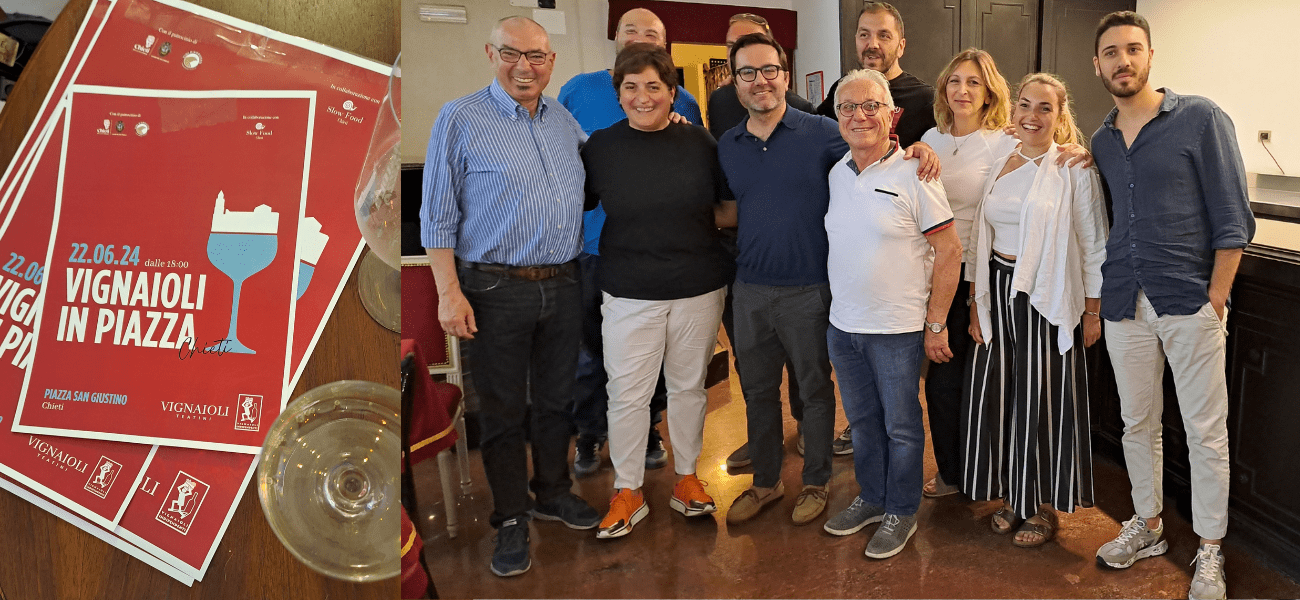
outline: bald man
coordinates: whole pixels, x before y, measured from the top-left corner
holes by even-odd
[[[600,206],[584,215],[584,247],[579,259],[582,273],[582,340],[572,416],[578,431],[573,466],[575,474],[581,477],[594,473],[600,467],[600,450],[607,437],[607,376],[603,365],[601,293],[596,281],[599,258],[599,241],[605,218],[604,208]],[[613,84],[612,73],[607,69],[575,76],[562,86],[558,99],[573,115],[587,135],[626,119]],[[630,43],[644,42],[666,47],[666,30],[661,20],[651,11],[637,7],[623,14],[615,32],[615,55]],[[666,387],[661,373],[650,407],[652,417],[645,460],[646,469],[663,468],[667,463],[667,454],[656,426],[666,405]],[[702,125],[699,107],[695,99],[679,84],[673,110],[695,125]]]
[[[528,18],[512,17],[499,21],[484,49],[496,76],[487,88],[445,104],[437,116],[427,150],[420,215],[421,235],[437,283],[439,320],[447,333],[475,341],[471,349],[480,404],[481,453],[494,504],[489,523],[498,530],[490,570],[500,577],[519,575],[529,570],[529,517],[559,521],[574,529],[595,528],[601,518],[587,502],[572,494],[567,459],[571,422],[570,412],[581,326],[577,257],[580,250],[585,173],[578,151],[584,134],[569,112],[555,100],[543,96],[556,59],[544,29]],[[533,475],[529,478],[525,431],[531,389]]]

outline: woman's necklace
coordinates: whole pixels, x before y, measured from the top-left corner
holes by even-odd
[[[1036,161],[1044,156],[1047,152],[1044,152],[1035,157],[1030,157],[1024,154],[1021,148],[1017,148],[1017,154],[1022,158],[1028,162],[1032,162]]]
[[[952,150],[952,155],[956,155],[963,145],[970,139],[976,135],[977,131],[966,135],[962,137],[961,141],[957,143],[953,151]],[[954,136],[954,140],[956,140],[957,136]]]

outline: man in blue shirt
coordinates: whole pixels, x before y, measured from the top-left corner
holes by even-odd
[[[734,350],[747,410],[748,452],[754,466],[753,485],[733,502],[726,520],[734,525],[753,518],[765,506],[784,496],[780,478],[783,453],[781,398],[782,370],[789,361],[793,404],[802,400],[802,429],[805,447],[802,488],[791,517],[795,524],[808,524],[824,511],[830,479],[835,408],[835,397],[826,342],[830,293],[827,272],[828,244],[824,221],[829,203],[828,172],[848,150],[835,121],[790,108],[785,98],[789,80],[787,57],[779,44],[763,32],[740,36],[732,46],[731,59],[737,96],[749,115],[719,138],[718,154],[723,170],[738,203],[737,274],[734,286]]]
[[[476,341],[471,350],[480,401],[481,453],[495,508],[489,520],[498,531],[491,569],[498,576],[517,575],[529,570],[529,515],[585,530],[601,521],[594,508],[572,493],[567,457],[570,434],[570,409],[580,333],[579,290],[576,257],[580,249],[585,174],[578,150],[584,136],[577,123],[557,101],[542,96],[556,60],[544,28],[529,19],[514,16],[498,22],[485,49],[497,77],[487,88],[445,104],[435,122],[427,150],[420,217],[422,242],[430,259],[437,287],[439,321],[449,334]],[[533,478],[529,481],[525,429],[529,424],[528,390],[531,394]]]
[[[607,437],[607,377],[603,365],[601,295],[596,278],[599,259],[599,241],[606,215],[602,205],[584,215],[584,244],[579,259],[582,276],[582,336],[577,379],[574,391],[573,418],[579,434],[575,445],[574,470],[579,478],[594,473],[600,466],[599,449]],[[561,87],[558,99],[576,119],[587,135],[626,119],[609,69],[576,75]],[[627,44],[641,42],[666,46],[666,32],[662,21],[651,11],[639,8],[627,11],[619,20],[614,39],[616,56]],[[666,388],[661,374],[650,407],[652,418],[646,456],[646,469],[662,468],[667,462],[667,454],[656,426],[666,405]],[[672,109],[693,124],[702,125],[697,101],[679,84]]]
[[[1226,592],[1221,545],[1228,523],[1229,475],[1225,354],[1227,297],[1243,252],[1256,228],[1248,203],[1244,166],[1231,119],[1216,105],[1204,97],[1179,95],[1166,88],[1154,89],[1148,81],[1152,54],[1149,25],[1141,15],[1125,11],[1106,15],[1097,28],[1095,70],[1117,105],[1091,139],[1093,155],[1113,198],[1113,221],[1103,270],[1101,317],[1106,320],[1106,340],[1117,381],[1125,427],[1123,445],[1136,515],[1125,523],[1120,536],[1098,549],[1097,560],[1103,567],[1126,568],[1136,560],[1164,553],[1168,545],[1162,538],[1162,378],[1166,357],[1172,370],[1188,441],[1192,491],[1193,528],[1201,538],[1189,598],[1225,598]]]

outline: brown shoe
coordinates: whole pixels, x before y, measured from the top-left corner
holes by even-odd
[[[733,503],[728,511],[726,519],[729,524],[738,524],[746,521],[757,515],[763,507],[776,501],[784,496],[784,487],[781,481],[774,488],[761,496],[757,488],[752,487],[743,492]]]
[[[815,519],[824,512],[828,496],[828,485],[819,486],[805,485],[796,499],[796,504],[792,516],[793,523],[797,525],[807,524]]]

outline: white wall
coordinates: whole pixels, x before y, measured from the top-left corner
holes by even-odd
[[[792,84],[799,94],[807,98],[806,74],[822,70],[823,75],[823,94],[840,77],[839,16],[839,0],[801,0],[797,3],[798,19],[798,40],[796,73],[792,73]]]
[[[1295,45],[1296,27],[1300,22],[1300,3],[1295,0],[1253,0],[1226,5],[1216,0],[1137,0],[1137,11],[1150,21],[1154,54],[1150,83],[1157,87],[1168,87],[1181,94],[1204,95],[1224,109],[1234,122],[1247,172],[1279,174],[1278,168],[1257,140],[1258,130],[1271,130],[1274,138],[1269,147],[1288,175],[1300,175],[1300,119],[1293,106],[1300,95],[1300,81],[1292,71],[1300,54]]]
[[[532,9],[511,6],[509,0],[467,0],[446,3],[466,5],[468,24],[444,24],[418,21],[417,6],[431,0],[402,0],[403,80],[403,162],[423,162],[430,132],[438,111],[444,103],[486,87],[494,75],[484,49],[488,36],[498,20],[511,15],[532,16]],[[546,95],[555,96],[564,82],[576,74],[613,66],[613,42],[605,39],[608,3],[602,0],[557,0],[556,9],[545,12],[563,12],[566,33],[550,35],[551,48],[557,55],[556,63]]]

